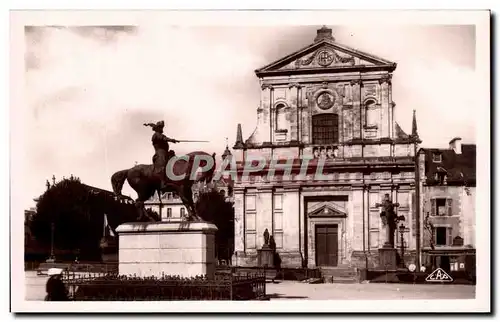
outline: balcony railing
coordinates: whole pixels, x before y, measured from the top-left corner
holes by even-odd
[[[339,150],[337,145],[314,145],[312,149],[313,154],[314,158],[319,158],[334,159],[339,157]]]

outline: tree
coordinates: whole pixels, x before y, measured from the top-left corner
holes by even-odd
[[[107,215],[109,225],[114,229],[119,225],[128,221],[136,221],[137,215],[134,204],[126,204],[115,200],[111,192],[91,187],[81,183],[79,179],[72,176],[68,179],[64,179],[59,182],[47,185],[47,189],[37,202],[37,210],[30,226],[32,233],[39,242],[50,245],[52,236],[52,224],[54,228],[54,248],[60,250],[79,253],[79,258],[86,260],[100,260],[100,241],[103,236],[104,214]]]
[[[232,254],[234,250],[234,209],[232,203],[226,201],[224,195],[219,192],[215,187],[209,191],[200,193],[196,205],[197,212],[203,220],[210,222],[217,226],[218,230],[215,236],[216,250],[218,259],[230,260]]]

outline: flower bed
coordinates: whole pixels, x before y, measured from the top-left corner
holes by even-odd
[[[215,279],[207,279],[205,275],[191,278],[185,278],[178,276],[148,277],[144,278],[131,276],[119,276],[112,273],[94,278],[78,277],[65,279],[65,283],[70,290],[70,295],[73,300],[82,301],[150,301],[173,300],[256,300],[265,298],[265,277],[261,275],[252,275],[238,276],[222,274],[217,274]]]

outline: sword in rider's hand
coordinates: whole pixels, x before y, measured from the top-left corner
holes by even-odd
[[[192,140],[175,140],[178,142],[194,142],[203,143],[207,143],[211,141]]]

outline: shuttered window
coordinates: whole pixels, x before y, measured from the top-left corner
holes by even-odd
[[[452,235],[453,231],[451,227],[435,227],[434,230],[434,236],[435,244],[438,246],[447,246],[452,245],[453,240]]]
[[[452,216],[453,214],[453,200],[450,198],[432,198],[431,201],[431,216]]]

